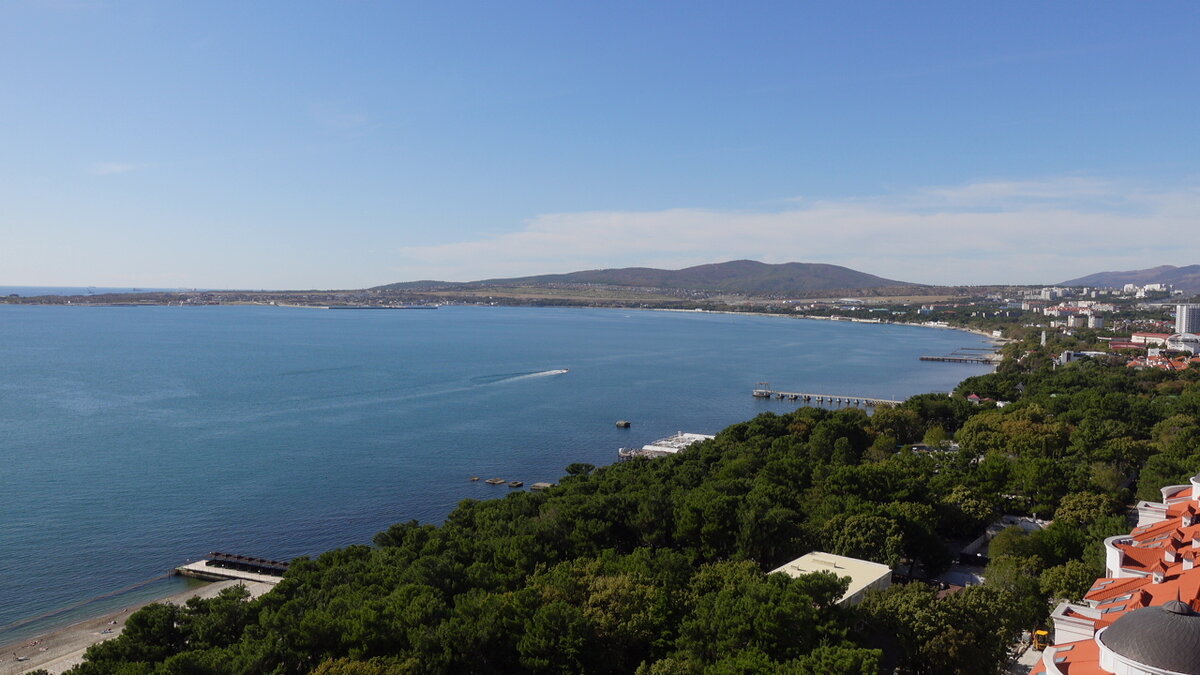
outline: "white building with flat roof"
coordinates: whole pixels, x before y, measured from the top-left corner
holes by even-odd
[[[678,432],[674,435],[643,446],[643,450],[650,451],[657,451],[666,454],[674,454],[681,451],[698,442],[715,438],[716,437],[712,435]]]
[[[1169,350],[1188,352],[1192,354],[1196,354],[1200,353],[1200,336],[1193,333],[1174,334],[1168,338],[1166,345]]]
[[[841,577],[850,577],[850,583],[846,592],[838,602],[840,606],[847,607],[857,605],[864,599],[867,592],[872,589],[885,589],[890,586],[892,570],[889,566],[869,561],[822,552],[811,552],[777,568],[771,573],[784,573],[794,578],[806,574],[818,572],[829,572]]]
[[[713,435],[680,432],[674,435],[645,445],[639,449],[633,449],[623,448],[618,450],[618,459],[630,459],[636,457],[659,458],[678,453],[697,443],[715,438]]]

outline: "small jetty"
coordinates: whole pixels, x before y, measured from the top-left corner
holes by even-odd
[[[506,486],[513,489],[522,488],[526,486],[524,480],[510,480],[498,477],[494,477],[480,482],[494,486]],[[544,490],[554,486],[554,483],[544,482],[537,482],[530,485],[530,489],[537,491]],[[471,477],[471,481],[480,481],[479,477]]]
[[[211,581],[230,580],[252,581],[275,584],[279,582],[290,566],[289,562],[226,553],[212,552],[208,557],[176,568],[171,571],[172,575],[187,576]]]
[[[961,347],[947,355],[941,356],[920,356],[919,360],[928,361],[958,363],[979,363],[993,365],[997,365],[1003,358],[1001,354],[997,352],[995,347],[991,348]]]
[[[631,427],[631,422],[627,420],[618,420],[614,425],[619,428],[627,429]]]
[[[1001,359],[997,356],[967,355],[948,355],[946,356],[919,356],[920,361],[950,362],[953,363],[977,363],[993,365],[997,364]]]
[[[768,383],[759,383],[760,386],[755,388],[751,394],[756,398],[801,401],[805,403],[821,403],[855,405],[861,405],[869,407],[893,407],[899,405],[903,401],[856,395],[832,394],[799,392],[779,391],[762,387]]]

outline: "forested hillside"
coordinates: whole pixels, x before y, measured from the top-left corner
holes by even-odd
[[[1103,272],[1063,282],[1063,286],[1095,286],[1120,288],[1126,284],[1141,285],[1159,283],[1168,284],[1190,293],[1200,292],[1200,265],[1191,265],[1180,267],[1169,265],[1140,270]]]
[[[231,592],[215,600],[190,602],[185,609],[155,604],[133,615],[121,637],[92,647],[76,675],[96,673],[639,673],[657,675],[704,673],[877,673],[898,666],[912,673],[996,673],[1020,631],[1044,623],[1051,598],[1078,596],[1098,573],[1100,537],[1129,529],[1117,506],[1200,471],[1200,384],[1195,375],[1126,369],[1087,361],[1052,370],[1037,356],[1008,360],[998,373],[966,380],[954,396],[923,395],[869,417],[863,411],[802,408],[786,415],[762,414],[676,456],[607,466],[571,465],[559,486],[542,493],[522,492],[487,501],[463,501],[440,527],[412,522],[394,525],[373,541],[297,562],[274,591],[250,603]],[[993,548],[987,582],[937,600],[936,587],[920,582],[897,585],[850,611],[835,606],[845,582],[823,574],[794,579],[765,572],[810,550],[874,559],[921,578],[945,570],[953,556],[945,541],[967,541],[1002,512],[1056,515],[1056,524],[1032,536],[1006,531]],[[1004,408],[964,400],[971,393],[1015,401]],[[951,437],[962,447],[920,453],[906,447],[921,440],[945,449]]]
[[[427,281],[398,283],[378,287],[371,290],[399,290],[433,287],[476,287],[539,286],[569,284],[595,284],[615,286],[702,290],[752,294],[803,293],[826,290],[918,286],[912,283],[887,279],[836,265],[816,263],[796,263],[769,264],[747,259],[689,267],[678,271],[639,267],[580,271],[571,273],[484,280],[459,284]]]

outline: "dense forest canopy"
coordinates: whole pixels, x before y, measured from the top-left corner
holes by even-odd
[[[858,409],[801,408],[789,414],[762,414],[676,456],[606,466],[571,465],[558,486],[544,492],[515,492],[496,500],[462,502],[440,526],[411,522],[394,525],[367,544],[297,561],[275,590],[250,602],[237,589],[181,607],[153,604],[131,617],[121,637],[93,646],[75,673],[319,673],[324,675],[424,673],[821,673],[981,673],[998,671],[1020,632],[1045,623],[1050,599],[1078,597],[1101,572],[1100,538],[1129,529],[1118,508],[1136,496],[1149,498],[1200,470],[1200,387],[1196,375],[1134,370],[1086,360],[1056,368],[1036,353],[1008,359],[996,373],[967,379],[953,395],[922,395],[870,416]],[[994,540],[985,582],[939,599],[936,586],[918,582],[896,585],[850,610],[836,605],[847,581],[823,573],[792,579],[769,570],[816,549],[886,563],[903,574],[926,579],[947,569],[961,547],[1003,512],[1056,517],[1054,524],[1040,532],[1005,531]],[[1012,402],[1004,407],[967,402],[969,393]],[[924,440],[933,451],[911,449]]]

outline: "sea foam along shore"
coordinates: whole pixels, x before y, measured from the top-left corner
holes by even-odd
[[[61,673],[82,662],[84,653],[90,645],[118,636],[123,628],[126,619],[133,613],[151,602],[144,602],[103,616],[91,618],[53,631],[38,638],[0,647],[0,675],[17,675],[38,669],[44,669],[54,675]],[[182,605],[191,597],[212,598],[226,588],[240,584],[244,586],[254,598],[273,588],[273,584],[257,582],[221,581],[211,583],[152,602],[165,602]]]

